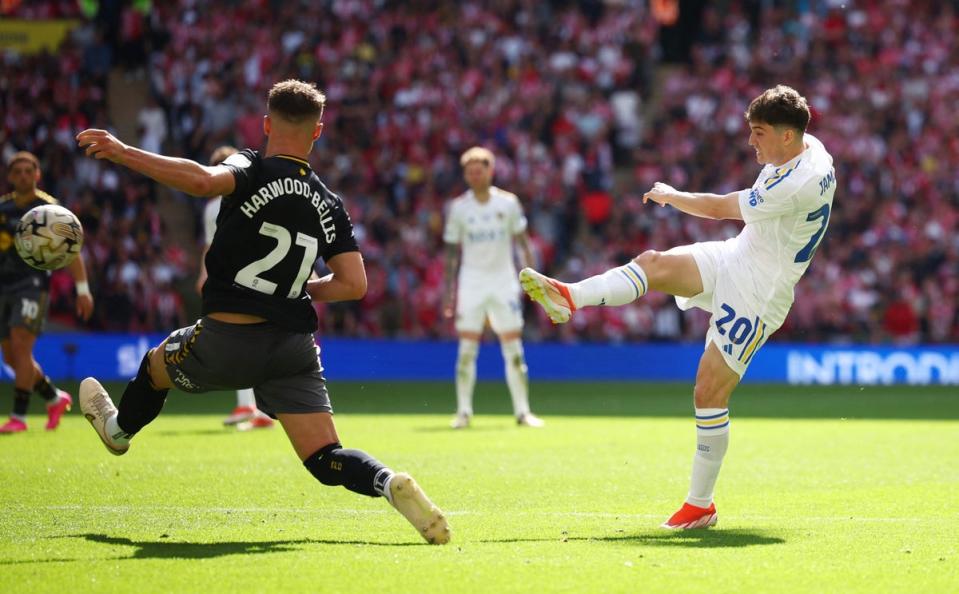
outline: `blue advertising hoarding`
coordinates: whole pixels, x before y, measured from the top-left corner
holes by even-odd
[[[771,343],[765,345],[752,362],[744,381],[758,383],[874,385],[878,384],[941,385],[959,385],[959,345],[902,347],[858,345],[842,346]],[[639,380],[692,382],[702,349],[702,343],[579,344],[529,343],[525,347],[531,379],[585,381]],[[425,341],[321,339],[322,357],[327,378],[338,380],[452,380],[457,344],[452,341]],[[56,380],[81,378],[91,375],[103,380],[126,380],[135,375],[141,359],[148,349],[163,339],[165,335],[142,335],[65,333],[40,336],[35,349],[35,356],[49,375]],[[502,379],[504,372],[499,346],[495,342],[483,342],[478,363],[478,379]],[[9,368],[1,368],[0,380],[11,381]]]

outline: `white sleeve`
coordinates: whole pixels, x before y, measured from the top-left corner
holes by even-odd
[[[773,176],[761,183],[757,183],[754,187],[739,192],[739,203],[744,222],[748,224],[767,219],[779,217],[793,213],[797,211],[795,196],[805,179],[801,176],[796,174],[795,170],[790,170],[779,176]]]
[[[454,244],[461,244],[463,237],[463,230],[459,215],[459,209],[456,208],[456,202],[449,204],[447,212],[446,220],[444,228],[443,239],[445,243]]]
[[[218,215],[220,206],[221,198],[214,198],[208,201],[204,209],[204,228],[205,242],[207,246],[211,246],[216,230],[216,219]]]

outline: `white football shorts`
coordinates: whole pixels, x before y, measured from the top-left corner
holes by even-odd
[[[704,242],[673,248],[667,254],[692,254],[699,269],[704,289],[701,294],[687,298],[676,296],[676,303],[683,311],[695,307],[711,312],[705,345],[714,342],[729,367],[742,377],[758,351],[778,326],[772,327],[759,317],[764,305],[756,300],[743,297],[736,286],[735,279],[725,272],[724,259],[729,251],[728,241]]]
[[[504,287],[493,284],[484,284],[480,286],[472,285],[468,286],[460,285],[457,296],[455,328],[459,332],[471,332],[482,333],[487,319],[495,333],[500,334],[523,329],[523,322],[519,288],[517,284]]]

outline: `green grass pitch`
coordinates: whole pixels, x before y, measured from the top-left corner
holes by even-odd
[[[319,485],[301,466],[280,429],[240,433],[219,426],[233,402],[231,393],[194,396],[172,392],[162,416],[138,436],[126,457],[111,457],[75,408],[57,432],[44,433],[40,404],[35,402],[28,433],[0,438],[0,592],[656,592],[954,592],[959,590],[959,519],[954,498],[959,489],[959,389],[950,388],[742,386],[732,398],[732,441],[716,492],[720,519],[717,529],[676,534],[656,528],[685,498],[694,438],[689,385],[608,383],[533,383],[533,408],[548,421],[544,430],[517,428],[509,415],[508,395],[502,383],[480,383],[474,428],[458,432],[447,429],[453,406],[452,386],[444,383],[361,384],[332,382],[330,388],[343,444],[369,451],[396,470],[409,470],[451,519],[454,540],[448,547],[429,547],[386,502]],[[9,383],[0,387],[0,405],[9,406]]]

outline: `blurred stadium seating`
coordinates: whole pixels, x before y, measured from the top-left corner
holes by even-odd
[[[258,147],[264,92],[277,79],[296,77],[314,81],[328,94],[327,127],[311,160],[325,182],[347,200],[367,263],[370,291],[362,302],[325,307],[320,317],[324,334],[369,337],[445,337],[452,331],[440,318],[442,204],[463,189],[456,157],[474,143],[497,152],[497,183],[521,195],[541,266],[561,278],[574,279],[622,263],[642,250],[730,236],[739,230],[736,224],[701,220],[640,204],[640,194],[658,179],[691,190],[726,192],[749,186],[758,172],[741,115],[747,102],[764,88],[780,82],[795,86],[810,99],[815,114],[810,129],[834,154],[839,185],[829,232],[797,294],[796,305],[774,340],[959,343],[959,118],[959,32],[955,2],[683,2],[678,21],[668,25],[651,14],[645,1],[343,2],[178,1],[164,2],[2,2],[5,21],[74,18],[78,23],[55,53],[3,52],[0,56],[0,154],[30,149],[43,160],[43,187],[79,214],[87,232],[87,256],[98,304],[93,328],[137,331],[170,330],[196,313],[195,278],[201,204],[120,170],[81,158],[71,137],[86,126],[111,127],[127,142],[203,161],[219,143]],[[567,340],[702,340],[706,316],[680,312],[665,297],[652,295],[631,307],[587,310],[569,326],[555,327],[531,308],[527,317],[529,338]],[[53,318],[71,325],[72,285],[61,272],[52,285]]]

